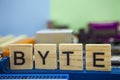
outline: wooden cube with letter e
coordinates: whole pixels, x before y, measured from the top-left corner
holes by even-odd
[[[90,70],[103,71],[111,71],[111,45],[109,44],[86,44],[86,70]]]

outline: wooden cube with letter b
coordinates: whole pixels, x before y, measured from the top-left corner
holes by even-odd
[[[33,49],[32,48],[32,44],[11,44],[10,47],[10,65],[11,63],[10,67],[12,70],[16,70],[27,69],[32,69],[33,67],[33,57],[32,59],[33,55],[32,51]]]
[[[86,70],[90,70],[103,71],[111,71],[111,45],[109,44],[86,44]]]
[[[82,53],[83,55],[82,48],[82,44],[60,44],[59,46],[59,50],[60,64],[60,69],[63,70],[82,70],[83,68],[83,57]]]
[[[57,53],[56,52],[57,48],[56,44],[35,44],[34,47],[35,61],[35,68],[38,69],[57,69]]]

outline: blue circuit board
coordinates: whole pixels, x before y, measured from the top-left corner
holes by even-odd
[[[120,80],[120,68],[112,68],[112,71],[108,72],[104,71],[86,71],[85,69],[82,71],[66,70],[58,70],[60,69],[54,70],[42,70],[38,69],[26,70],[10,70],[10,68],[9,57],[7,57],[0,60],[0,79],[3,80],[9,79],[10,80],[24,80],[22,79],[26,80],[24,79],[29,80],[36,80],[34,79],[41,80]]]

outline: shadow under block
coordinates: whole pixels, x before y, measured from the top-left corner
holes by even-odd
[[[33,67],[33,57],[32,59],[33,55],[33,52],[32,54],[33,49],[31,48],[33,48],[32,44],[11,44],[10,47],[10,65],[11,63],[10,68],[13,70],[17,70],[28,69],[32,69]]]
[[[111,71],[111,45],[109,44],[86,44],[86,70],[90,70],[103,71]]]
[[[57,51],[57,45],[55,44],[35,44],[34,47],[35,61],[35,69],[57,69],[57,54],[56,49]]]
[[[60,69],[63,70],[83,70],[83,55],[82,48],[82,44],[60,44],[59,46],[59,50],[60,64]]]

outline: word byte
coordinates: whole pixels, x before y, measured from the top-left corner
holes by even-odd
[[[84,61],[83,59],[85,56],[86,62],[86,70],[90,70],[105,71],[111,71],[111,45],[109,44],[86,44],[86,49],[87,50],[83,51],[83,46],[82,44],[74,44],[70,43],[72,44],[59,44],[59,46],[56,45],[58,44],[33,44],[35,45],[29,44],[11,44],[10,47],[10,68],[13,70],[31,69],[33,69],[33,66],[34,66],[35,69],[52,69],[54,70],[58,68],[58,62],[60,67],[60,70],[83,70],[83,65]],[[84,57],[83,55],[83,52],[85,52],[86,53]],[[35,61],[35,64],[33,65],[33,61]]]

